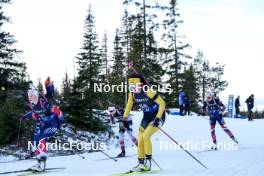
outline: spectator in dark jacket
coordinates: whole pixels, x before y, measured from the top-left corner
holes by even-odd
[[[240,103],[240,96],[237,96],[236,100],[235,98],[235,118],[239,118],[240,110],[239,106],[240,107],[241,106]]]
[[[185,115],[183,114],[184,108],[184,104],[185,92],[181,90],[179,94],[178,101],[179,105],[180,113],[181,116]]]
[[[184,101],[184,114],[186,115],[190,115],[190,110],[191,102],[188,96],[189,95],[186,95]]]
[[[254,95],[253,94],[247,98],[246,101],[247,106],[248,110],[248,121],[252,121],[253,120],[252,117],[252,110],[254,107]]]

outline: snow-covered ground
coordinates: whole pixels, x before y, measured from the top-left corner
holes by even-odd
[[[249,123],[247,120],[226,118],[225,120],[228,127],[235,135],[241,144],[237,150],[223,150],[204,152],[199,152],[199,150],[188,150],[209,168],[208,170],[205,169],[189,156],[182,150],[177,150],[169,138],[159,131],[152,137],[153,147],[153,157],[163,169],[159,172],[152,175],[196,176],[194,175],[205,176],[215,176],[220,175],[231,176],[242,176],[246,175],[255,176],[260,176],[264,174],[264,145],[263,134],[264,120],[255,120]],[[77,155],[70,156],[52,157],[47,160],[47,167],[67,167],[62,171],[55,171],[42,175],[87,175],[101,175],[105,176],[117,173],[124,172],[128,170],[137,164],[136,148],[129,143],[127,150],[127,155],[133,155],[132,157],[120,158],[116,163],[112,160],[99,160],[107,157],[100,152],[85,154],[85,159],[81,158]],[[188,142],[194,144],[211,141],[209,125],[207,119],[196,116],[189,116],[181,117],[173,115],[167,115],[166,122],[163,129],[173,137],[177,141],[181,143]],[[23,169],[27,168],[33,165],[36,161],[29,160],[5,163],[0,163],[0,172]],[[226,144],[232,144],[232,142],[218,125],[216,131],[218,142],[222,142]],[[141,112],[133,112],[134,116],[134,133],[137,133],[142,114]],[[112,149],[104,151],[109,155],[116,156],[120,148],[110,147]],[[165,151],[165,144],[171,145]],[[153,162],[153,169],[157,168]]]

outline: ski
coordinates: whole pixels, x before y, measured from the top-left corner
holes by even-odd
[[[212,149],[208,148],[208,149],[197,151],[198,154],[201,153],[213,151],[222,151],[225,149],[223,148]],[[240,144],[234,144],[237,146],[237,150],[240,146]]]
[[[152,174],[158,173],[158,172],[162,170],[159,169],[157,170],[143,171],[139,172],[135,172],[131,171],[131,170],[123,173],[115,174],[110,175],[112,176],[124,176],[137,175]]]
[[[41,174],[39,173],[45,173],[46,171],[57,170],[62,170],[67,168],[63,167],[58,167],[56,168],[46,168],[45,171],[40,172],[32,171],[31,169],[17,170],[13,171],[1,172],[0,175],[5,175],[10,174],[21,173],[26,172],[37,173]]]
[[[120,158],[120,159],[123,158],[132,157],[138,155],[136,154],[132,155],[129,155],[120,157],[116,156],[117,157],[106,158],[95,160],[98,161],[109,160],[113,158],[115,159]]]
[[[38,172],[32,171],[24,173],[17,175],[18,176],[26,176],[37,175],[44,174],[52,172],[57,172],[61,170],[64,170],[66,168],[49,168],[45,170],[46,171]]]
[[[202,153],[212,151],[218,151],[218,149],[214,150],[216,149],[207,149],[205,150],[197,151],[197,153]]]

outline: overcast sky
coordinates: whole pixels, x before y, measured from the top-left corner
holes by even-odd
[[[260,0],[195,0],[178,0],[181,16],[184,21],[179,31],[186,36],[186,40],[192,45],[192,52],[196,53],[197,49],[201,49],[204,53],[205,58],[212,63],[219,62],[226,65],[224,78],[229,82],[229,87],[220,96],[226,99],[229,94],[241,95],[241,100],[243,105],[247,96],[254,93],[258,104],[264,105],[264,84],[261,78],[264,72],[263,66],[264,52],[264,1]],[[13,4],[5,6],[5,13],[12,18],[12,23],[6,26],[7,30],[14,34],[17,41],[16,47],[25,51],[21,55],[21,59],[26,62],[31,79],[37,84],[37,78],[41,78],[43,82],[47,76],[51,76],[56,86],[60,86],[66,71],[73,77],[73,60],[82,45],[84,20],[86,15],[89,4],[91,4],[96,23],[96,28],[99,35],[100,42],[104,32],[107,29],[109,44],[111,48],[115,30],[121,23],[121,17],[123,13],[122,0],[13,0]],[[158,0],[148,0],[155,3]]]

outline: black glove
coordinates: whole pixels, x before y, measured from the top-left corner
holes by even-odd
[[[63,123],[62,125],[61,123],[61,128],[64,129],[69,125],[67,123]]]
[[[123,116],[119,116],[115,117],[117,119],[117,123],[118,121],[119,123],[123,121],[123,119],[124,121]]]
[[[129,124],[127,120],[126,119],[122,119],[121,124],[120,122],[120,126],[124,129],[127,129],[129,126]]]
[[[153,122],[153,127],[156,127],[157,128],[162,126],[162,120],[161,119],[156,117]]]
[[[19,116],[19,120],[22,121],[25,119],[24,116],[24,114],[20,114]]]

